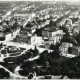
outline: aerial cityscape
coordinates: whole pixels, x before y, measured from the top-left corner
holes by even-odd
[[[80,3],[79,5],[80,2],[75,3],[71,2],[61,1],[57,0],[59,1],[0,1],[0,79],[80,79]]]

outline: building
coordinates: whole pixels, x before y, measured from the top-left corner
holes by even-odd
[[[14,17],[28,17],[29,14],[23,13],[25,14],[20,13],[16,13],[15,12]]]
[[[72,58],[77,56],[80,55],[77,53],[78,52],[78,49],[75,48],[71,43],[66,43],[66,42],[62,43],[62,45],[59,47],[59,50],[61,53],[60,54],[61,56],[64,56],[69,58]],[[70,46],[71,48],[74,47],[75,49],[74,50],[73,49],[71,53],[68,53],[68,50]],[[77,52],[76,52],[77,49]]]
[[[48,47],[52,44],[56,45],[54,44],[59,43],[60,43],[60,41],[63,37],[64,34],[66,34],[62,31],[64,30],[55,30],[55,31],[51,29],[51,31],[47,30],[49,29],[47,27],[46,30],[42,31],[42,35],[44,42],[44,44],[48,46]]]
[[[37,45],[37,46],[42,44],[43,42],[43,41],[42,37],[39,37],[35,35],[36,36],[32,35],[28,34],[30,35],[23,35],[18,37],[17,42],[24,43],[32,45]]]
[[[63,42],[59,48],[59,50],[60,52],[66,54],[64,53],[68,53],[68,48],[74,46],[70,43]]]
[[[63,37],[63,35],[61,34],[55,34],[54,36],[49,38],[49,40],[50,44],[54,44],[55,46],[56,43],[60,43],[60,41]]]
[[[44,40],[46,39],[47,40],[49,44],[56,44],[57,42],[61,42],[60,41],[63,37],[64,33],[63,30],[56,30],[53,28],[48,28],[50,27],[46,28],[42,31],[42,36]]]

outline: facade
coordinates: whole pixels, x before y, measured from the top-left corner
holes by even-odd
[[[29,24],[31,25],[26,25],[24,28],[27,32],[32,33],[34,33],[36,31],[37,25],[32,24],[34,25]]]

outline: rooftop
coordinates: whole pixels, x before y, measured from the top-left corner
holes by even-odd
[[[55,32],[57,29],[53,27],[47,27],[49,28],[44,28],[45,31],[48,31]]]

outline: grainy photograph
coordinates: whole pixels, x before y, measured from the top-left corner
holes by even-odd
[[[80,79],[80,2],[79,0],[75,1],[65,0],[41,1],[24,1],[4,0],[2,1],[0,0],[0,79],[33,79],[37,80],[40,79]]]

